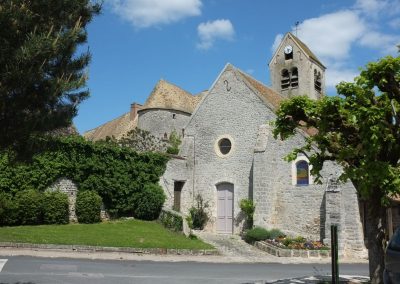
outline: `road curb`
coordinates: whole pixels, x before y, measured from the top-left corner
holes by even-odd
[[[95,246],[73,245],[65,245],[43,244],[20,243],[4,242],[0,242],[0,248],[17,248],[21,249],[44,250],[55,250],[77,252],[107,252],[128,253],[140,255],[179,255],[198,256],[202,256],[221,255],[217,250],[209,249],[200,250],[190,249],[177,249],[155,248],[141,248],[119,247],[107,247]]]

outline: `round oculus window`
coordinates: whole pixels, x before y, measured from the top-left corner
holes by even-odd
[[[227,138],[223,138],[218,142],[218,146],[220,151],[223,155],[226,155],[231,151],[232,145],[231,141]]]

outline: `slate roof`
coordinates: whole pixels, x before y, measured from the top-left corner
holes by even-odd
[[[188,113],[192,113],[200,100],[201,100],[202,95],[194,96],[179,87],[164,80],[160,80],[156,85],[144,105],[142,110],[148,109],[152,109],[156,108],[177,110],[182,111]]]

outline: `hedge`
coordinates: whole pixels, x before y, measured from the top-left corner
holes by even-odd
[[[0,152],[0,192],[5,192],[14,195],[18,192],[34,188],[42,192],[60,177],[66,177],[71,179],[77,184],[80,191],[96,191],[101,197],[105,206],[112,217],[135,215],[147,218],[154,217],[157,213],[148,213],[145,205],[140,205],[144,212],[139,212],[136,201],[142,197],[138,197],[146,185],[154,185],[158,183],[160,176],[164,173],[168,159],[165,154],[148,152],[138,153],[128,148],[120,146],[112,142],[90,142],[79,136],[38,138],[33,142],[35,151],[29,161],[15,161],[13,152]],[[157,201],[163,200],[157,194]],[[144,197],[148,193],[141,193]]]
[[[165,195],[163,189],[157,184],[146,184],[143,188],[143,190],[138,193],[135,199],[135,203],[134,216],[139,219],[148,220],[154,220],[158,218],[165,200]]]
[[[67,224],[69,221],[69,203],[67,194],[59,191],[54,191],[52,192],[45,192],[42,199],[43,213],[43,224]]]
[[[92,191],[80,191],[77,195],[76,204],[75,209],[77,217],[79,223],[96,223],[101,221],[100,213],[102,201],[100,196],[96,192]]]

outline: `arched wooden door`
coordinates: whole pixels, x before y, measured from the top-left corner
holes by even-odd
[[[234,197],[233,193],[234,188],[233,184],[229,183],[222,183],[217,185],[217,233],[233,234],[233,207]]]

